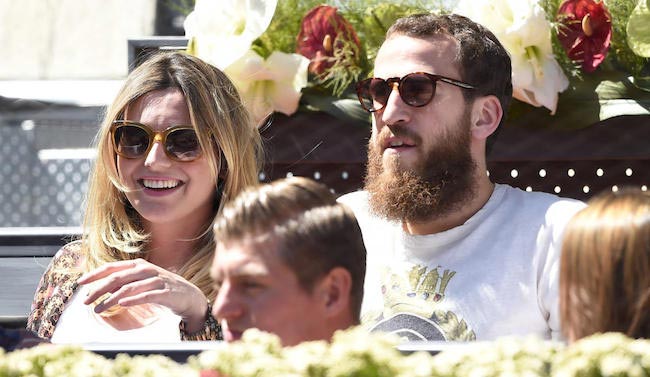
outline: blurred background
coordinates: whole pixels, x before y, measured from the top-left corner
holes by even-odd
[[[67,227],[80,225],[87,178],[94,152],[91,147],[104,107],[112,100],[128,71],[128,40],[146,37],[183,35],[184,16],[193,8],[193,0],[20,0],[0,0],[0,42],[3,52],[0,61],[0,166],[0,227]]]
[[[129,69],[143,51],[165,47],[183,48],[186,44],[183,21],[194,8],[194,0],[0,0],[0,44],[3,52],[0,61],[0,199],[0,232],[26,228],[73,227],[77,231],[81,221],[87,179],[94,153],[91,146],[105,107],[114,97]],[[647,191],[649,183],[650,92],[632,85],[628,73],[607,62],[596,73],[573,78],[571,88],[560,95],[557,115],[550,115],[548,109],[514,100],[504,129],[488,158],[490,175],[493,180],[529,190],[544,191],[585,200],[598,192],[628,185]],[[361,187],[365,171],[365,146],[369,131],[369,116],[358,106],[351,83],[341,97],[323,96],[323,86],[314,85],[314,75],[310,74],[309,86],[304,88],[298,111],[290,116],[276,113],[271,126],[261,128],[266,144],[268,161],[259,178],[263,181],[294,174],[321,180],[339,194]],[[259,41],[269,52],[278,49],[285,53],[295,52],[296,37],[290,31],[298,28],[304,12],[321,0],[285,0],[278,3],[272,24]],[[359,27],[367,21],[368,9],[383,10],[386,24],[413,5],[452,9],[458,0],[322,0],[337,7]],[[215,0],[213,11],[202,15],[210,20],[218,19],[219,7],[233,7],[236,1]],[[361,36],[364,41],[381,43],[384,32],[380,29]],[[627,4],[632,10],[635,0],[609,2]],[[650,70],[650,61],[646,57],[643,73]],[[539,0],[546,4],[558,4],[556,0]],[[255,0],[245,4],[261,4],[263,0]],[[556,51],[558,58],[565,53]]]

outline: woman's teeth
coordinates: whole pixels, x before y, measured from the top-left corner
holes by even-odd
[[[144,179],[142,182],[143,186],[147,188],[156,189],[168,189],[173,188],[179,185],[180,182],[176,180],[157,180]]]

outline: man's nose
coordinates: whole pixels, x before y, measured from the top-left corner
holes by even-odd
[[[405,103],[402,99],[399,92],[399,83],[393,82],[391,85],[391,91],[387,99],[387,101],[383,109],[381,110],[380,115],[382,123],[389,125],[398,124],[398,123],[408,121],[409,117],[410,106]]]
[[[224,319],[227,320],[241,316],[243,312],[243,306],[235,293],[229,284],[223,284],[220,288],[214,303],[212,313],[213,317],[218,320]]]

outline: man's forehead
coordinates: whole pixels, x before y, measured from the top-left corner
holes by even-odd
[[[413,72],[425,72],[452,77],[458,76],[457,58],[458,48],[458,42],[450,36],[442,34],[426,38],[420,38],[397,34],[387,39],[381,47],[375,61],[374,76],[383,78],[394,77],[400,77]]]
[[[273,259],[277,257],[274,252],[263,244],[247,242],[237,243],[219,244],[216,249],[213,263],[211,271],[212,276],[227,274],[246,274],[259,275],[268,274],[271,266],[276,261]]]

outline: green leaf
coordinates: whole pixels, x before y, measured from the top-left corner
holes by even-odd
[[[355,28],[364,47],[368,62],[372,63],[380,46],[384,42],[386,31],[398,18],[409,15],[428,11],[421,5],[409,4],[413,2],[404,1],[396,3],[386,2],[378,2],[370,6],[363,1],[350,1],[348,2],[342,2],[342,6],[341,10],[343,14],[352,24]]]
[[[322,0],[283,0],[278,1],[274,16],[267,30],[254,42],[253,48],[262,57],[266,58],[274,51],[281,51],[287,53],[291,53],[295,52],[296,37],[299,33],[303,16],[312,8],[320,4]]]
[[[338,118],[348,119],[358,124],[369,125],[370,121],[369,113],[361,108],[358,100],[350,98],[339,99],[331,96],[326,96],[316,93],[306,93],[304,92],[301,100],[309,110],[322,111]]]
[[[187,48],[186,49],[186,53],[190,54],[191,55],[196,55],[196,41],[195,37],[192,37],[188,42]]]
[[[615,116],[626,115],[650,114],[650,93],[640,89],[633,83],[626,73],[612,68],[613,69],[600,69],[593,74],[585,74],[582,81],[560,94],[556,115],[551,115],[545,108],[536,108],[530,105],[517,101],[513,101],[506,124],[510,126],[533,128],[577,129],[586,127],[598,122]]]
[[[627,33],[627,42],[632,51],[637,55],[646,58],[650,57],[650,8],[649,4],[650,0],[639,0],[639,1],[629,18],[626,29]]]

